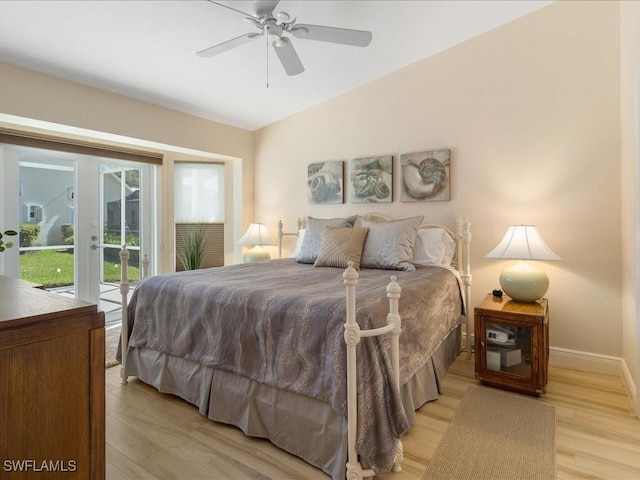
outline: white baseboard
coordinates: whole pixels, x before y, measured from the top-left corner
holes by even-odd
[[[550,347],[549,361],[551,365],[560,367],[569,368],[598,373],[614,375],[620,376],[635,406],[637,398],[637,388],[633,378],[624,358],[567,349],[556,347]]]
[[[550,347],[549,359],[549,363],[554,366],[566,368],[571,368],[591,372],[620,376],[629,395],[634,409],[637,402],[638,391],[634,380],[624,358],[568,349],[557,347]],[[472,344],[475,344],[475,337],[472,333]]]
[[[622,376],[622,358],[588,352],[572,350],[558,347],[550,347],[549,361],[552,365],[560,367],[577,369],[592,372]]]

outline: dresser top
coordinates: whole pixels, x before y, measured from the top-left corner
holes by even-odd
[[[66,297],[35,288],[28,282],[6,276],[0,275],[0,330],[34,322],[58,318],[64,316],[97,312],[97,306],[87,302]]]

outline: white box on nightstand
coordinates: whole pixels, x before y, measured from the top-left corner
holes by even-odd
[[[488,370],[497,371],[501,371],[501,355],[499,351],[493,350],[486,350],[486,365]]]
[[[509,367],[520,364],[522,362],[522,358],[521,349],[500,349],[500,365],[504,367]]]

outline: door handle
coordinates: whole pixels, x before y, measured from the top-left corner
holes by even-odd
[[[99,248],[103,248],[103,246],[101,245],[93,244],[92,243],[90,247],[92,251],[93,250],[98,250]]]

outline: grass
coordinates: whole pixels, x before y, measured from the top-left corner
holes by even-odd
[[[26,252],[20,254],[20,278],[30,281],[42,284],[46,288],[50,288],[73,285],[74,283],[74,257],[71,251],[43,250],[38,251]],[[119,263],[104,261],[104,282],[119,282],[120,278],[120,267]],[[139,279],[139,268],[130,265],[128,269],[128,274],[130,279]]]

